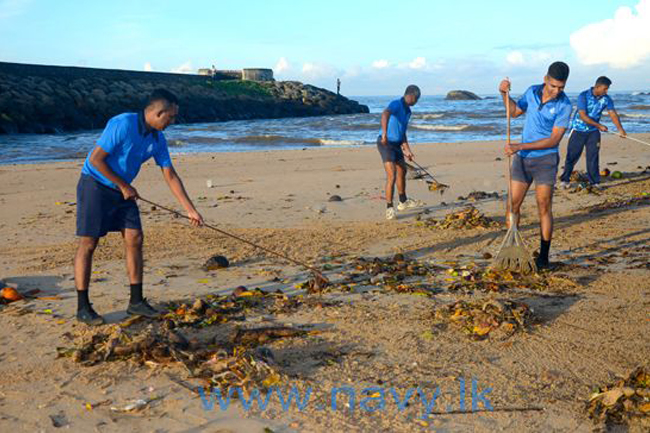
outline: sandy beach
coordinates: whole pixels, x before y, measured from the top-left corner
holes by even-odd
[[[196,228],[156,207],[140,203],[145,235],[145,295],[157,306],[175,300],[190,302],[209,294],[229,294],[237,286],[302,295],[306,303],[290,311],[250,310],[243,319],[206,327],[216,342],[226,338],[241,326],[284,325],[310,327],[318,332],[262,344],[274,357],[273,367],[283,376],[280,386],[312,387],[322,401],[334,387],[401,389],[420,386],[430,397],[438,386],[442,393],[428,416],[419,401],[400,411],[387,392],[385,409],[371,412],[358,407],[283,409],[276,399],[263,411],[234,403],[226,410],[205,410],[201,398],[169,377],[196,384],[179,363],[153,365],[117,360],[84,367],[67,357],[57,357],[57,347],[70,347],[88,328],[75,322],[76,298],[71,264],[75,250],[75,190],[83,160],[42,164],[0,166],[0,240],[0,280],[23,294],[38,289],[30,298],[0,307],[0,431],[88,431],[209,432],[492,431],[591,431],[600,425],[589,419],[585,407],[591,392],[647,364],[650,354],[648,313],[650,284],[650,148],[615,136],[604,136],[601,151],[601,168],[622,172],[622,179],[604,178],[602,194],[558,190],[554,199],[555,231],[550,260],[557,265],[544,277],[553,282],[543,289],[525,288],[491,292],[451,290],[458,280],[455,269],[486,269],[506,232],[503,224],[506,165],[502,141],[413,145],[416,160],[450,187],[443,195],[430,191],[422,180],[409,180],[408,195],[426,202],[425,208],[399,213],[397,221],[385,221],[383,192],[384,172],[374,146],[309,148],[301,150],[175,156],[174,164],[206,222],[321,268],[334,283],[351,275],[356,258],[388,258],[400,253],[413,263],[426,263],[438,271],[419,278],[431,293],[397,293],[376,280],[309,296],[298,286],[309,278],[307,271],[205,228]],[[514,300],[531,306],[535,319],[529,327],[506,338],[470,339],[457,329],[435,326],[434,311],[459,300],[474,301],[486,299]],[[121,236],[114,233],[102,240],[95,256],[90,293],[94,308],[108,320],[105,330],[125,320],[128,291]],[[142,196],[167,207],[179,208],[153,162],[144,166],[134,185]],[[470,206],[496,222],[487,228],[443,229],[426,223]],[[531,192],[524,205],[520,229],[531,253],[539,247],[537,209]],[[461,411],[459,383],[465,383],[469,409],[473,378],[479,390],[484,390],[494,410]],[[216,253],[228,257],[231,267],[207,272],[200,267]],[[110,410],[138,399],[152,400],[141,410],[125,413]],[[648,416],[630,421],[629,431],[648,431]],[[500,198],[460,200],[476,191],[496,192]],[[566,150],[566,138],[561,143],[562,160]],[[648,142],[650,134],[634,134]],[[576,168],[584,170],[584,156]]]

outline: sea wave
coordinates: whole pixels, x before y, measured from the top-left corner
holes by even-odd
[[[640,110],[650,110],[650,105],[632,105],[628,107],[629,109]]]
[[[439,119],[444,117],[446,113],[423,113],[421,114],[415,114],[413,117],[417,119],[429,120],[434,119]]]
[[[461,131],[466,132],[489,131],[493,131],[496,129],[492,126],[488,125],[471,125],[467,124],[455,125],[439,125],[417,124],[413,124],[411,127],[418,130],[434,131],[445,132],[457,132]]]
[[[321,145],[330,145],[328,146],[337,145],[361,145],[365,144],[365,142],[361,140],[346,140],[326,139],[318,139]]]
[[[621,117],[632,118],[650,118],[650,114],[634,113],[619,113]]]

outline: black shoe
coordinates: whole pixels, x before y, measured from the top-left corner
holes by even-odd
[[[147,302],[146,297],[142,301],[136,304],[129,303],[129,305],[127,309],[127,313],[131,315],[138,315],[149,318],[156,318],[160,316],[161,312],[155,309]]]
[[[535,263],[538,270],[542,270],[549,269],[550,267],[550,263],[548,259],[543,259],[539,257],[538,256],[535,260]]]
[[[82,309],[78,311],[76,317],[78,321],[84,323],[88,325],[95,326],[101,325],[105,323],[104,319],[92,308],[92,303],[90,306]]]

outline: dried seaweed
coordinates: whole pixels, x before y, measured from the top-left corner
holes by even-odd
[[[508,338],[516,332],[526,331],[533,319],[533,312],[526,303],[508,300],[486,300],[477,302],[459,301],[438,309],[434,313],[434,323],[439,327],[444,328],[450,325],[461,330],[473,339],[480,340],[488,338],[492,332],[503,338]]]
[[[639,366],[627,378],[619,380],[606,386],[601,387],[591,395],[586,405],[586,409],[589,416],[596,423],[600,422],[616,424],[627,424],[634,418],[648,417],[650,413],[650,371],[647,367]]]

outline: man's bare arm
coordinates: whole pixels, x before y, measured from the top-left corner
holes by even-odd
[[[510,114],[512,118],[516,118],[522,115],[524,112],[517,104],[513,99],[509,97],[510,85],[509,80],[503,80],[499,86],[499,90],[501,94],[503,101],[505,107],[507,108],[509,103],[510,109]]]
[[[164,167],[161,169],[164,177],[169,187],[173,194],[186,211],[191,220],[194,225],[199,225],[203,224],[203,219],[196,209],[193,203],[189,197],[185,189],[182,181],[176,172],[173,166],[168,167]]]
[[[105,150],[98,146],[96,146],[90,157],[90,163],[99,170],[99,172],[112,182],[117,185],[126,200],[138,198],[138,193],[132,186],[127,183],[112,170],[107,163],[106,158],[110,155]]]
[[[592,126],[594,126],[605,133],[608,130],[606,126],[599,123],[594,120],[588,116],[585,110],[579,110],[579,115],[582,121]]]
[[[518,150],[537,150],[549,148],[553,147],[558,145],[566,131],[566,128],[553,127],[551,136],[545,139],[544,139],[529,143],[518,144]]]
[[[616,110],[612,109],[610,110],[609,111],[609,115],[616,127],[619,133],[622,137],[626,137],[627,134],[620,121],[620,118]]]
[[[388,123],[391,113],[388,109],[386,109],[382,112],[381,121],[382,136],[381,140],[382,144],[386,145],[387,143],[387,129]]]

